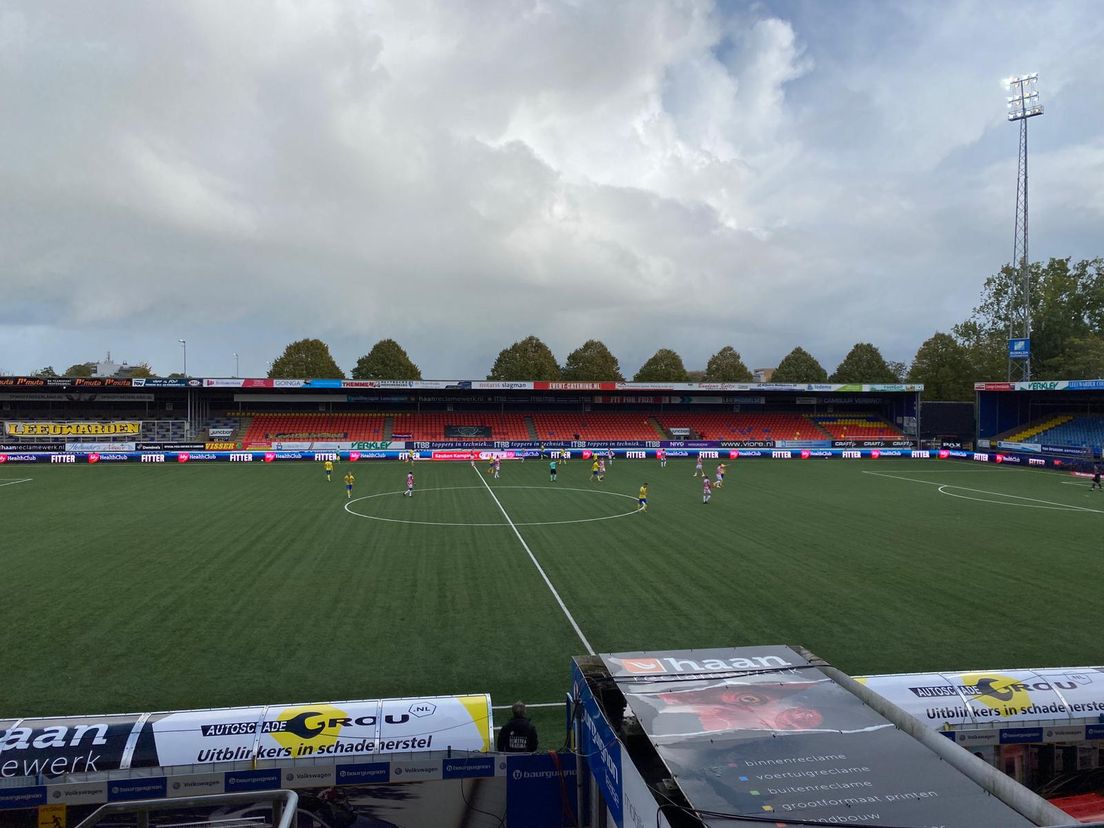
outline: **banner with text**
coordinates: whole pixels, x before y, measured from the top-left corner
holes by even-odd
[[[476,695],[317,703],[311,704],[171,712],[141,715],[35,719],[0,724],[0,778],[59,775],[132,768],[307,757],[338,757],[451,750],[487,752],[491,746],[492,709],[489,695]]]
[[[4,425],[6,436],[37,438],[90,436],[95,437],[117,436],[136,436],[140,434],[142,423],[137,421],[88,422],[74,421],[52,422],[48,421],[6,421]]]

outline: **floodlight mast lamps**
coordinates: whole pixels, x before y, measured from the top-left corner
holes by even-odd
[[[235,360],[235,367],[234,378],[239,377],[240,370],[239,365],[239,355],[236,351],[233,355]]]
[[[185,339],[178,339],[178,342],[182,345],[183,353],[183,374],[185,378],[188,376],[187,365],[187,355],[186,346],[187,344]]]
[[[1031,332],[1030,288],[1030,264],[1028,246],[1028,159],[1027,122],[1029,118],[1043,114],[1038,88],[1038,73],[1008,78],[1008,121],[1020,123],[1019,150],[1014,232],[1014,248],[1011,263],[1013,274],[1010,295],[1008,338],[1030,340]],[[1013,359],[1010,347],[1008,363],[1008,381],[1019,378],[1027,382],[1031,377],[1030,344],[1025,358]]]

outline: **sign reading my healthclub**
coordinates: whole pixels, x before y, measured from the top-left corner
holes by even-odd
[[[469,695],[172,712],[138,715],[0,721],[0,778],[35,776],[55,777],[66,774],[132,768],[200,764],[247,760],[269,760],[457,750],[461,752],[490,750],[492,712],[489,695]]]
[[[625,653],[602,656],[630,707],[693,807],[719,813],[833,822],[926,826],[1024,826],[1033,824],[951,768],[927,748],[899,730],[790,648],[774,646],[649,653]]]

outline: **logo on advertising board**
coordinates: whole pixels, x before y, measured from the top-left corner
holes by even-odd
[[[51,463],[63,464],[76,462],[76,456],[72,454],[52,454],[49,459]]]
[[[491,714],[487,695],[338,703],[330,703],[207,711],[185,711],[152,718],[149,727],[156,750],[150,752],[150,740],[145,735],[139,743],[146,748],[142,763],[173,765],[262,759],[266,760],[307,757],[368,755],[386,752],[416,752],[450,748],[469,751],[489,750]]]
[[[251,462],[253,459],[253,454],[250,452],[231,452],[229,455],[229,462]]]
[[[855,450],[844,450],[841,454],[842,458],[847,459],[861,459],[862,454],[861,451]]]
[[[145,453],[140,456],[140,462],[145,463],[165,463],[165,455],[160,453],[146,454]]]
[[[787,646],[760,646],[740,648],[720,648],[696,650],[672,651],[656,654],[621,654],[603,655],[602,659],[613,677],[644,677],[664,675],[684,676],[689,675],[741,672],[757,672],[787,669],[808,663]]]
[[[771,457],[774,459],[792,459],[792,452],[787,450],[777,450],[771,452]]]
[[[204,444],[203,448],[210,451],[232,451],[240,448],[236,442],[214,441]]]

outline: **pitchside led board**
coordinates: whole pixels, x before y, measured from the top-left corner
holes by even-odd
[[[818,822],[921,826],[934,825],[1009,828],[1034,824],[946,764],[937,755],[900,730],[787,646],[765,646],[650,653],[620,653],[602,657],[637,719],[693,808],[722,815],[809,820]]]
[[[356,701],[139,714],[0,721],[0,779],[42,775],[50,778],[68,774],[133,768],[323,757],[331,758],[435,751],[484,752],[490,750],[492,714],[490,696],[478,695]]]

